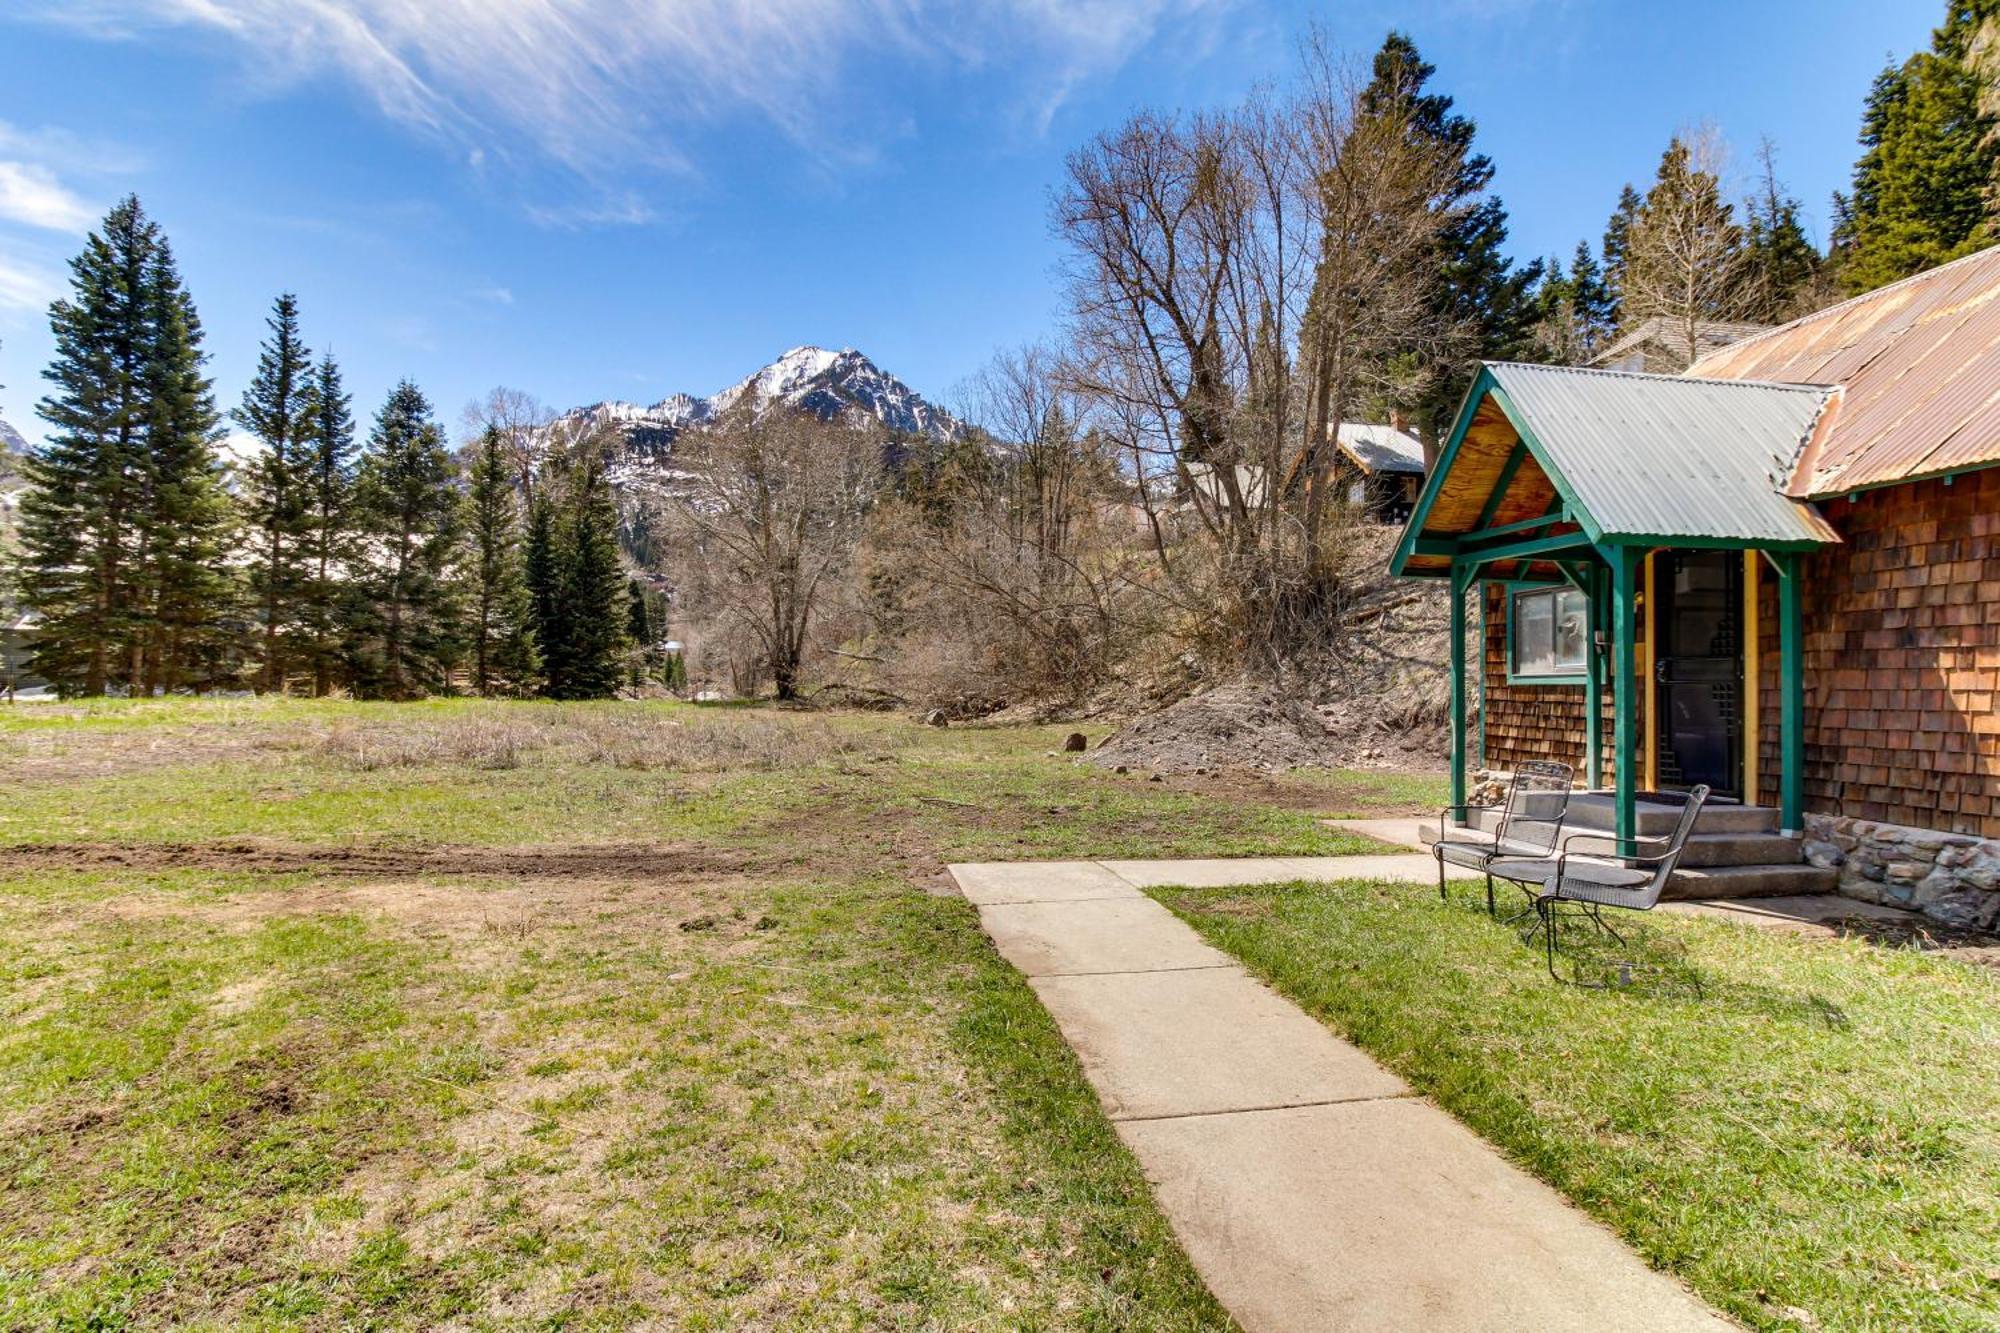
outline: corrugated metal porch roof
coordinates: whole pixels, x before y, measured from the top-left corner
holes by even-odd
[[[1824,387],[1679,377],[1513,363],[1488,363],[1486,367],[1522,433],[1531,436],[1547,455],[1547,462],[1587,514],[1586,524],[1608,538],[1691,538],[1756,543],[1834,543],[1839,537],[1814,508],[1783,493],[1791,468],[1835,391]]]

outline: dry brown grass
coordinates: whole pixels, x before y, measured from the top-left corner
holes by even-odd
[[[694,712],[650,713],[582,705],[559,705],[546,708],[449,716],[414,724],[404,720],[386,726],[365,721],[339,722],[314,743],[315,754],[361,771],[411,767],[458,767],[495,770],[547,764],[592,764],[624,769],[709,772],[798,768],[821,764],[851,753],[902,744],[893,734],[859,737],[818,716]]]

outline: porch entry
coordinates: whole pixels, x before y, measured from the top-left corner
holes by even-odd
[[[1661,550],[1655,556],[1653,628],[1659,637],[1654,662],[1657,717],[1657,774],[1660,788],[1678,791],[1705,784],[1719,797],[1741,799],[1743,784],[1744,707],[1743,560],[1738,552],[1718,550]]]

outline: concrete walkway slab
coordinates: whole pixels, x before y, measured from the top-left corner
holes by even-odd
[[[1108,1114],[1114,1119],[1195,1115],[1408,1095],[1408,1085],[1294,1006],[1235,967],[1194,970],[1038,977],[1030,982],[1075,1048]]]
[[[981,922],[1003,955],[1029,978],[1057,975],[1232,966],[1232,960],[1201,940],[1193,930],[1151,900],[1141,897],[1133,900],[1105,899],[991,905],[981,909]]]
[[[1018,877],[957,865],[951,873],[971,893],[1019,896],[980,905],[981,922],[1002,954],[1024,972],[1074,1048],[1119,1132],[1138,1158],[1182,1244],[1215,1294],[1248,1331],[1417,1328],[1428,1330],[1724,1330],[1732,1328],[1671,1279],[1651,1271],[1616,1238],[1317,1021],[1268,989],[1149,897],[1093,896],[1094,868],[1140,884],[1264,883],[1304,878],[1393,878],[1400,865],[1436,873],[1428,855],[1023,866]]]
[[[1242,1114],[1120,1122],[1117,1130],[1138,1155],[1187,1252],[1215,1294],[1248,1330],[1413,1329],[1668,1333],[1675,1330],[1718,1332],[1732,1328],[1666,1276],[1651,1272],[1615,1239],[1437,1108],[1420,1100],[1395,1099]]]
[[[1100,864],[1090,862],[988,863],[952,866],[952,873],[966,899],[978,905],[1019,902],[1066,901],[1096,898],[1137,898],[1144,897],[1130,882]]]
[[[1296,880],[1373,879],[1407,882],[1437,882],[1437,862],[1428,852],[1326,857],[1210,858],[1175,860],[1109,860],[1097,863],[1135,885],[1149,887],[1173,885],[1193,887],[1219,887],[1291,882]],[[1481,878],[1477,873],[1451,865],[1446,871],[1450,879]]]

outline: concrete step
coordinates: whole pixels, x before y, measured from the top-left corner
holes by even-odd
[[[1706,899],[1734,899],[1831,893],[1837,887],[1839,870],[1800,863],[1787,865],[1734,865],[1703,867],[1678,867],[1668,881],[1664,896],[1668,900]]]
[[[1769,807],[1723,804],[1709,804],[1704,807],[1696,822],[1696,833],[1776,833],[1779,828],[1780,812]],[[1609,830],[1615,826],[1615,801],[1609,794],[1594,792],[1573,797],[1568,804],[1565,826],[1572,828],[1593,828]],[[1636,833],[1642,837],[1670,833],[1681,817],[1682,807],[1677,803],[1641,799],[1635,803]]]
[[[1787,866],[1802,863],[1801,840],[1795,836],[1767,832],[1743,833],[1697,831],[1690,836],[1683,850],[1680,865],[1693,868],[1737,866]],[[1609,854],[1610,843],[1592,845],[1585,830],[1576,830],[1586,835],[1569,844],[1570,850],[1581,853]],[[1566,827],[1564,837],[1569,838],[1573,832]]]

